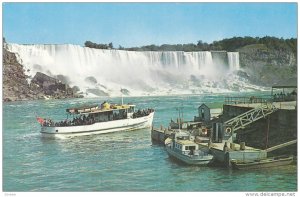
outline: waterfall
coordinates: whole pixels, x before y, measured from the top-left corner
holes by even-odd
[[[239,64],[239,53],[237,52],[230,52],[226,53],[228,54],[228,60],[229,68],[232,70],[238,70],[240,69]]]
[[[186,85],[192,75],[194,79],[209,77],[214,80],[218,80],[225,71],[230,72],[227,66],[217,64],[211,52],[207,51],[193,52],[171,51],[161,51],[157,52],[151,51],[136,51],[114,50],[95,49],[68,44],[58,45],[29,45],[7,44],[8,50],[17,54],[18,61],[29,71],[26,74],[32,77],[39,71],[52,76],[61,75],[67,76],[70,80],[70,85],[76,85],[83,91],[91,86],[85,79],[91,76],[97,80],[98,87],[105,87],[107,92],[113,93],[119,91],[121,87],[129,89],[136,92],[148,92],[162,90],[167,90],[180,89],[181,92],[189,89]],[[239,69],[238,53],[234,52],[228,52],[228,63],[231,70]],[[197,87],[203,86],[198,84]]]

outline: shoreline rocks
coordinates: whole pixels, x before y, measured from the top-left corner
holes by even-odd
[[[77,93],[79,90],[77,86],[77,88],[73,88],[57,79],[40,72],[37,72],[33,79],[28,83],[28,77],[25,73],[24,67],[18,62],[15,54],[6,50],[7,49],[3,48],[3,102],[20,101],[34,100],[43,99],[53,99],[76,98],[82,98],[83,96]]]

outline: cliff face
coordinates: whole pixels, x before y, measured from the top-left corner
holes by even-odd
[[[57,79],[38,72],[29,84],[27,80],[28,76],[25,75],[25,71],[23,67],[17,60],[15,54],[10,52],[3,48],[3,102],[13,101],[32,100],[50,98],[57,99],[61,98],[65,98],[82,97],[76,93],[78,90],[70,88],[68,85],[63,83]]]
[[[24,100],[33,99],[33,95],[28,83],[26,79],[29,77],[24,74],[24,69],[22,65],[18,63],[15,54],[10,52],[5,49],[3,49],[3,100],[6,101]]]
[[[262,44],[255,44],[251,45],[248,45],[238,49],[240,60],[240,67],[242,68],[249,74],[250,78],[249,78],[251,82],[259,85],[270,86],[279,81],[289,78],[297,76],[297,60],[295,54],[291,50],[285,49],[269,49],[266,45]]]

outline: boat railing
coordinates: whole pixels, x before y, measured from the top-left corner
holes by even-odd
[[[45,120],[42,125],[42,126],[47,127],[61,127],[76,126],[91,125],[95,123],[101,122],[105,122],[118,120],[127,119],[127,117],[126,115],[122,116],[116,116],[112,115],[110,119],[106,120],[97,120],[91,116],[86,116],[88,117],[82,116],[84,117],[77,117],[72,119],[66,119],[62,121],[56,122],[55,122],[50,119],[45,119]],[[148,109],[146,110],[141,110],[141,112],[137,114],[138,115],[133,114],[133,118],[137,118],[147,116],[155,110],[151,109]]]
[[[133,118],[136,118],[148,116],[150,113],[154,112],[154,109],[152,109],[148,108],[148,109],[141,110],[137,110],[137,111],[133,113]]]

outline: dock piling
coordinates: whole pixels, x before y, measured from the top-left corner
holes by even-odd
[[[228,148],[227,143],[226,141],[224,144],[223,150],[224,152],[228,152]]]
[[[240,150],[245,150],[245,142],[241,142],[240,145]]]

